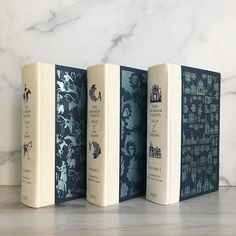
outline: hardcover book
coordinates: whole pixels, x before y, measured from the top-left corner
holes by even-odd
[[[161,204],[168,204],[173,203],[208,193],[218,190],[219,182],[219,137],[220,125],[220,87],[221,77],[219,73],[210,71],[172,64],[162,64],[148,68],[148,111],[147,146],[147,181],[146,198],[153,202]]]
[[[99,206],[105,206],[118,203],[118,202],[134,198],[145,194],[146,182],[146,120],[147,102],[147,71],[121,66],[109,64],[102,64],[88,67],[88,112],[87,141],[87,201]]]
[[[26,205],[37,208],[86,196],[86,133],[87,111],[87,79],[86,70],[57,65],[41,63],[35,63],[26,65],[22,67],[22,88],[23,92],[22,107],[22,175],[21,202]]]

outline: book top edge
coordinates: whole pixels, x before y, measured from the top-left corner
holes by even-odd
[[[146,70],[142,68],[132,67],[124,65],[113,64],[109,63],[100,63],[102,64],[98,64],[92,65],[87,67],[87,69],[91,69],[97,67],[103,66],[106,67],[106,66],[111,67],[118,67],[128,69],[133,69],[142,71],[147,72],[147,68]]]
[[[34,63],[30,63],[22,65],[21,69],[22,67],[22,69],[27,67],[36,66],[54,66],[54,67],[58,66],[62,68],[66,68],[73,69],[83,70],[85,71],[87,70],[81,67],[77,67],[64,65],[57,64],[53,64],[41,62],[32,62]]]
[[[186,67],[184,68],[199,70],[204,71],[210,73],[208,72],[212,73],[216,73],[220,75],[221,75],[221,73],[217,71],[210,70],[202,68],[200,68],[189,66],[177,64],[171,63],[163,63],[159,64],[156,64],[149,67],[148,66],[148,70],[150,70],[156,68],[158,66],[165,66],[170,67],[168,66],[173,66]]]

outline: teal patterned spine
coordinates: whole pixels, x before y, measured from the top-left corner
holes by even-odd
[[[87,79],[86,70],[56,65],[55,71],[56,91],[56,133],[55,138],[56,142],[55,159],[55,202],[57,203],[74,199],[84,197],[86,192],[86,146],[87,112]]]
[[[120,112],[120,201],[128,200],[135,197],[144,195],[146,186],[146,125],[147,99],[147,71],[121,66],[120,71],[120,105],[121,103]]]
[[[181,163],[181,175],[180,196],[180,200],[183,200],[218,190],[219,182],[219,164],[220,112],[220,75],[219,73],[183,66],[181,67],[182,77],[182,114]]]

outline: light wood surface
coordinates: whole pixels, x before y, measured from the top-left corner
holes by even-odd
[[[128,236],[145,235],[187,235],[236,235],[236,187],[228,187],[220,188],[220,191],[193,199],[184,201],[180,203],[167,206],[160,206],[147,201],[143,198],[139,198],[108,207],[97,207],[86,202],[85,199],[76,200],[58,205],[37,209],[32,209],[25,206],[19,202],[20,196],[20,187],[0,186],[0,236],[17,235],[21,236],[34,235],[77,235],[81,236],[86,235],[107,235],[111,236],[116,235],[124,235]]]

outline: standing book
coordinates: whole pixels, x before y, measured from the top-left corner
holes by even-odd
[[[147,183],[146,198],[150,201],[164,205],[174,203],[218,190],[219,182],[219,163],[220,97],[220,82],[221,78],[219,73],[210,71],[172,64],[162,64],[148,68],[148,111],[147,146]]]
[[[86,142],[87,100],[86,96],[87,88],[87,79],[86,70],[63,66],[43,63],[36,63],[26,65],[22,67],[22,88],[23,92],[22,101],[22,169],[21,203],[36,208],[50,205],[85,196],[86,190]]]
[[[146,176],[146,139],[147,83],[147,71],[121,66],[109,64],[102,64],[88,67],[88,116],[87,139],[87,201],[99,206],[105,206],[118,203],[118,202],[134,198],[145,194]]]

